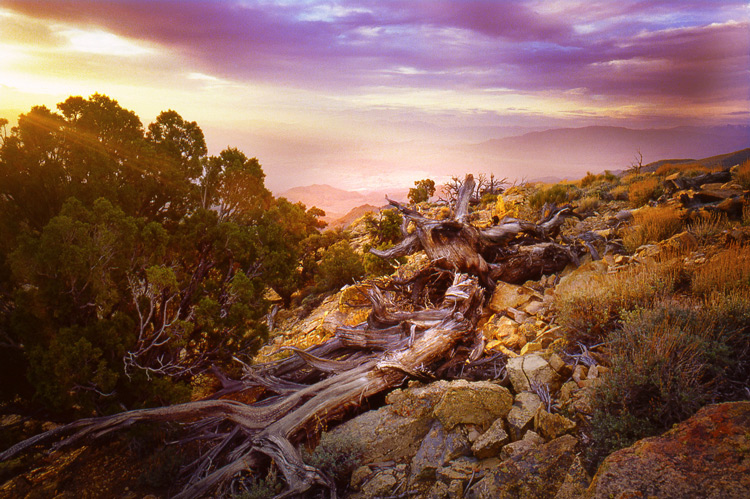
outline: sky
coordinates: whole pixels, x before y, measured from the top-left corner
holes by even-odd
[[[284,0],[268,1],[236,0],[195,1],[161,0],[0,0],[0,116],[12,121],[36,104],[52,108],[70,95],[105,94],[137,113],[146,126],[163,110],[172,109],[202,126],[212,155],[231,145],[259,158],[267,175],[266,183],[275,193],[294,186],[323,183],[350,189],[374,189],[471,171],[463,145],[534,130],[602,125],[642,128],[694,125],[750,124],[750,2],[726,0],[566,0],[556,1],[466,0],[390,0],[362,1]]]

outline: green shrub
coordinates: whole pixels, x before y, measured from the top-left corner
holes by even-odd
[[[339,241],[325,250],[317,269],[318,273],[316,281],[316,286],[320,292],[338,289],[347,284],[351,284],[356,280],[361,279],[365,273],[365,268],[362,261],[362,257],[353,250],[347,241]]]
[[[394,243],[402,239],[401,225],[403,219],[401,214],[395,209],[385,209],[376,214],[372,213],[365,214],[363,218],[364,227],[374,244],[377,245],[388,243]]]
[[[415,205],[423,202],[427,202],[430,197],[434,195],[436,189],[434,180],[428,179],[414,181],[415,188],[409,189],[408,196],[410,203]]]
[[[529,204],[534,209],[539,209],[547,203],[558,205],[569,203],[579,198],[581,194],[581,190],[571,184],[556,184],[549,188],[537,191],[529,199]]]
[[[402,264],[406,262],[406,257],[400,257],[393,260],[387,260],[379,257],[369,252],[369,247],[366,247],[363,257],[363,263],[366,274],[369,276],[377,277],[391,274],[395,271],[396,267],[394,263]],[[393,244],[388,243],[384,243],[377,246],[377,249],[384,250],[393,246]]]
[[[334,480],[338,486],[345,486],[348,482],[352,472],[361,464],[363,450],[358,442],[353,438],[334,433],[323,433],[317,447],[311,452],[303,452],[303,458],[306,463],[321,470]]]
[[[746,396],[741,390],[747,379],[750,356],[747,347],[750,306],[746,295],[743,300],[717,299],[703,307],[696,307],[691,303],[680,304],[673,301],[658,302],[651,308],[638,308],[622,314],[622,327],[610,335],[609,342],[611,369],[596,391],[591,429],[593,441],[590,459],[596,463],[611,452],[629,445],[642,438],[660,433],[693,414],[706,403],[717,400],[735,400]]]
[[[279,495],[283,489],[283,482],[278,478],[275,467],[271,467],[268,472],[266,478],[255,477],[245,486],[246,490],[239,494],[232,496],[232,499],[266,499]]]

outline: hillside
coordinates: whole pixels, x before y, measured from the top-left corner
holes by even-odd
[[[679,164],[681,168],[715,168],[728,169],[736,165],[739,165],[750,159],[750,148],[740,150],[730,153],[713,156],[697,160],[693,159],[671,159],[661,160],[644,165],[642,172],[655,172],[662,166],[669,164]]]
[[[349,211],[346,215],[330,222],[327,228],[333,229],[340,228],[347,229],[354,222],[365,214],[379,211],[382,208],[368,204],[364,205],[358,206]]]
[[[637,150],[641,151],[646,163],[668,158],[702,158],[750,147],[750,126],[700,127],[681,127],[665,129],[634,129],[606,126],[591,126],[580,128],[562,128],[491,140],[470,147],[468,151],[497,159],[499,164],[518,167],[525,166],[530,168],[526,178],[544,175],[544,172],[577,172],[582,175],[586,171],[620,170],[630,165]]]

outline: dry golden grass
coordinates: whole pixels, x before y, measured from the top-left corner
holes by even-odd
[[[596,210],[601,206],[601,201],[598,197],[592,196],[587,196],[580,199],[577,203],[578,211],[584,213]]]
[[[649,243],[656,243],[668,238],[684,229],[684,223],[681,210],[673,207],[647,207],[633,213],[634,219],[630,227],[626,229],[623,235],[623,244],[628,251],[632,252],[642,245]]]
[[[724,230],[731,226],[726,215],[722,213],[701,213],[697,218],[691,221],[688,225],[688,229],[701,243],[705,244],[709,242]]]
[[[672,294],[677,284],[682,278],[682,266],[679,258],[668,261],[633,266],[615,274],[592,273],[567,285],[563,283],[557,288],[556,301],[559,322],[568,328],[570,341],[597,342],[613,329],[622,312],[649,305],[659,299]]]
[[[734,244],[714,255],[704,264],[695,270],[692,276],[691,287],[694,294],[708,296],[713,292],[724,293],[735,292],[750,289],[750,247],[744,245]]]
[[[650,200],[658,198],[663,192],[659,178],[655,177],[648,177],[640,180],[637,180],[630,184],[628,188],[628,196],[631,206],[638,207],[645,205]]]
[[[750,158],[738,167],[734,174],[735,181],[741,185],[744,189],[750,189]]]
[[[655,172],[658,175],[667,176],[676,173],[680,173],[684,175],[702,174],[703,173],[715,172],[721,170],[720,166],[709,167],[692,163],[679,163],[677,164],[667,163],[660,166]]]
[[[610,193],[615,200],[624,201],[628,201],[628,191],[629,189],[627,185],[618,185],[611,190]]]

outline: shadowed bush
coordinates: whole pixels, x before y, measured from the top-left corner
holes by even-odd
[[[345,488],[352,473],[361,464],[362,456],[362,450],[359,443],[352,438],[337,433],[322,433],[318,446],[311,452],[303,452],[303,458],[306,463],[323,471],[334,480],[339,488]]]
[[[681,304],[674,301],[660,302],[649,308],[624,312],[622,326],[610,336],[611,370],[597,390],[591,429],[594,442],[588,458],[594,465],[611,452],[630,445],[641,438],[658,434],[692,415],[706,403],[747,398],[743,391],[750,369],[750,348],[747,343],[750,320],[750,301],[747,294],[740,300],[723,295],[717,296],[697,307],[691,301]]]

